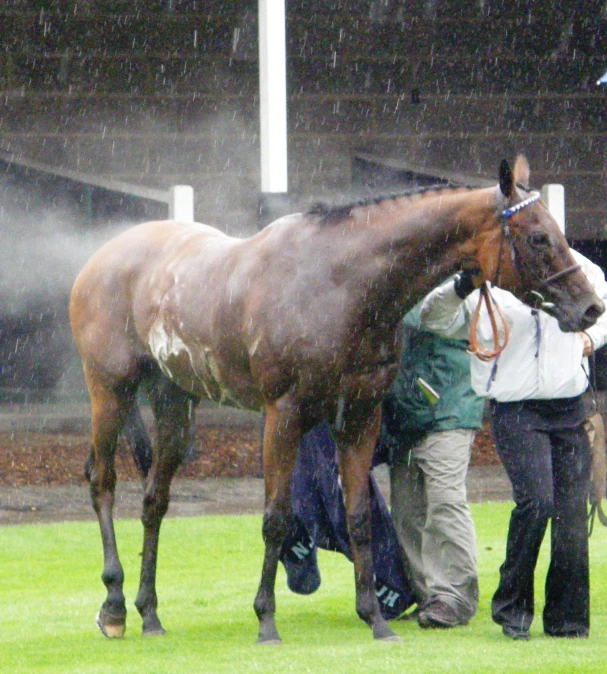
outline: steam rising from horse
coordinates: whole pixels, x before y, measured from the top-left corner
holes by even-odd
[[[114,460],[117,440],[140,385],[147,392],[157,424],[157,439],[143,502],[144,540],[140,584],[136,602],[146,635],[164,633],[157,615],[155,577],[160,523],[168,507],[170,482],[186,451],[195,406],[202,397],[266,411],[263,447],[265,506],[263,520],[264,558],[260,584],[254,605],[259,621],[259,643],[277,643],[274,588],[280,549],[290,521],[290,481],[300,437],[324,418],[333,423],[355,570],[356,610],[378,639],[398,639],[380,614],[373,584],[367,475],[380,423],[380,403],[396,372],[399,352],[398,326],[403,314],[436,285],[463,265],[478,267],[487,278],[524,299],[526,291],[540,289],[564,331],[578,331],[592,324],[605,308],[575,265],[563,236],[542,202],[532,203],[510,217],[507,232],[500,225],[500,212],[528,198],[528,164],[519,156],[513,171],[503,161],[498,187],[483,189],[432,189],[413,196],[389,197],[333,210],[318,208],[281,218],[247,240],[234,239],[207,225],[155,222],[140,225],[116,237],[97,252],[79,274],[72,291],[70,312],[73,334],[82,359],[92,407],[92,449],[88,467],[93,506],[99,518],[104,554],[103,579],[108,591],[97,621],[105,636],[116,637],[124,633],[126,617],[122,567],[117,554],[112,517],[115,481]]]

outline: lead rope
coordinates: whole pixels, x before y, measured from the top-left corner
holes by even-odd
[[[591,356],[592,362],[590,369],[591,377],[582,365],[585,372],[589,387],[591,391],[591,396],[593,408],[593,412],[598,411],[598,405],[596,397],[596,390],[594,385],[596,374],[595,370],[594,351]],[[590,486],[591,491],[589,495],[590,507],[588,515],[588,538],[592,535],[597,510],[597,506],[592,489],[592,480]],[[595,438],[589,434],[595,430],[590,427],[590,422],[587,417],[586,421],[584,423],[584,428],[589,438],[592,454],[592,445]]]
[[[479,300],[472,317],[470,325],[469,344],[468,352],[485,362],[495,359],[500,355],[507,345],[509,340],[509,328],[504,314],[499,305],[493,297],[485,281],[479,288]],[[480,343],[476,335],[481,309],[484,302],[491,325],[493,340],[493,350],[485,349]],[[502,343],[500,345],[500,334],[498,324],[496,317],[496,312],[502,325],[503,337]]]
[[[468,352],[485,362],[496,359],[507,345],[509,337],[509,329],[504,315],[496,301],[491,295],[486,282],[483,282],[479,289],[479,300],[471,320],[469,336],[469,347]],[[539,193],[534,193],[531,198],[524,201],[512,208],[503,210],[501,214],[501,232],[494,281],[497,285],[500,275],[503,250],[505,240],[511,241],[508,223],[508,219],[517,212],[539,198]],[[476,336],[478,322],[483,302],[485,303],[490,320],[493,338],[493,351],[488,350],[481,346]],[[493,306],[495,307],[502,323],[504,335],[503,345],[499,343],[499,332]],[[488,387],[496,374],[497,359],[488,382]],[[510,243],[511,254],[514,258],[515,250]]]
[[[471,321],[469,340],[469,352],[485,362],[497,359],[507,345],[509,338],[509,329],[504,314],[495,299],[491,295],[487,285],[485,281],[480,287],[479,300]],[[501,213],[501,233],[494,281],[494,285],[498,285],[504,241],[509,241],[511,254],[514,260],[516,254],[516,250],[511,239],[508,222],[509,218],[516,213],[539,200],[540,192],[533,192],[528,198],[509,208],[504,209]],[[476,336],[477,326],[483,301],[485,303],[490,319],[493,337],[493,351],[488,350],[481,346]],[[493,306],[498,313],[503,328],[503,344],[499,344],[499,332]],[[488,385],[492,381],[496,373],[497,360],[495,362]],[[565,270],[554,277],[570,272]]]
[[[603,526],[607,526],[607,516],[604,512],[602,505],[602,500],[605,496],[605,482],[607,470],[607,458],[605,454],[605,430],[602,418],[598,410],[598,403],[596,393],[596,361],[594,352],[590,355],[591,363],[591,376],[586,372],[592,399],[593,409],[592,413],[587,415],[585,426],[591,446],[592,465],[591,490],[589,495],[590,507],[588,518],[588,537],[592,534],[596,515],[600,522]],[[597,481],[597,472],[599,476],[597,486],[594,485]]]

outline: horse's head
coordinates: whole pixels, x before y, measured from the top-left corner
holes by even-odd
[[[526,159],[519,155],[512,170],[505,159],[501,162],[497,192],[497,213],[492,213],[487,229],[477,237],[472,255],[484,278],[509,291],[526,303],[539,307],[556,318],[562,331],[578,331],[590,327],[605,310],[603,302],[599,299],[573,257],[563,234],[537,193],[529,190],[529,166]]]

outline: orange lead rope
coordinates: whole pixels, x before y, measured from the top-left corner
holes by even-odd
[[[491,295],[485,281],[479,288],[480,294],[479,301],[472,317],[470,326],[469,345],[468,352],[474,355],[481,360],[488,361],[495,359],[504,349],[507,345],[509,338],[509,328],[505,317],[500,307]],[[487,309],[491,325],[493,337],[493,351],[488,350],[481,346],[476,335],[478,322],[483,301]],[[503,342],[500,346],[499,331],[496,316],[496,311],[502,325],[503,333]]]

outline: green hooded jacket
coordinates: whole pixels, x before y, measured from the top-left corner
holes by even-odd
[[[482,423],[484,401],[473,392],[470,382],[470,364],[466,341],[440,337],[419,327],[419,317],[421,305],[417,305],[404,318],[404,342],[399,372],[382,404],[382,425],[380,442],[389,453],[414,446],[428,433],[464,428],[479,429]],[[421,378],[441,396],[433,405],[420,389],[417,378]]]

